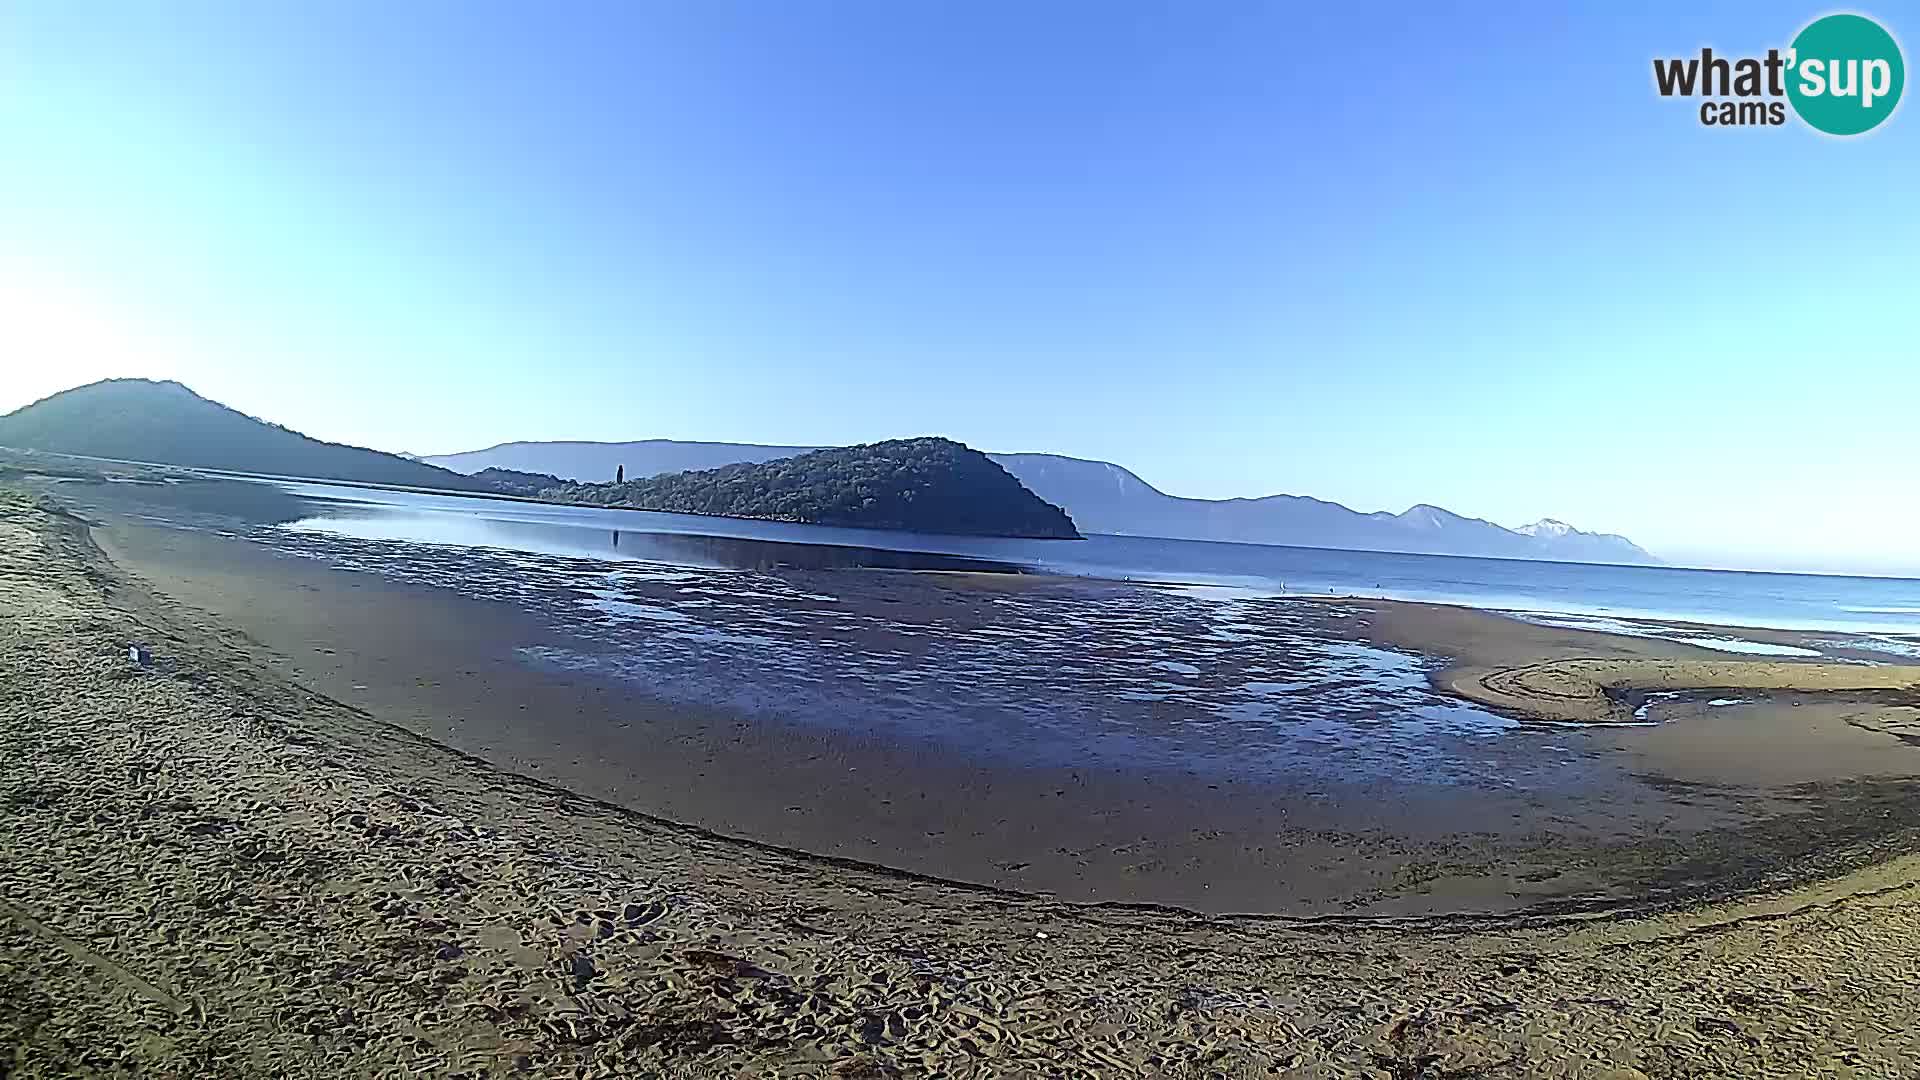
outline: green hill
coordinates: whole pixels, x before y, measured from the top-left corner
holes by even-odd
[[[489,467],[469,476],[475,484],[492,491],[519,496],[535,497],[545,490],[568,485],[572,482],[552,474],[537,473],[494,467]]]
[[[470,491],[484,489],[484,485],[450,471],[387,453],[321,441],[251,417],[202,397],[177,382],[115,378],[67,390],[0,417],[0,446],[49,452],[242,472]]]
[[[1035,495],[986,455],[945,438],[920,438],[817,451],[774,461],[662,475],[622,483],[577,484],[546,474],[492,468],[472,477],[392,454],[320,441],[205,399],[177,382],[117,378],[67,390],[0,417],[0,447],[248,473],[516,495],[545,501],[845,526],[956,534],[1078,539],[1079,534],[1067,513]]]
[[[948,439],[925,437],[822,450],[762,463],[744,463],[708,470],[666,474],[621,483],[568,484],[542,491],[541,498],[585,504],[843,526],[955,534],[1048,538],[1080,538],[1071,518],[1058,507],[1040,499],[985,454]]]

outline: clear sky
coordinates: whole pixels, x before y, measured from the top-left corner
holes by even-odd
[[[1168,492],[1199,497],[1307,493],[1371,511],[1431,502],[1512,525],[1549,515],[1614,532],[1680,561],[1838,569],[1920,569],[1920,206],[1920,116],[1910,104],[1874,134],[1845,142],[1787,128],[1704,129],[1693,104],[1655,96],[1653,56],[1765,53],[1826,8],[1801,4],[1645,5],[1390,7],[1128,0],[935,4],[836,0],[577,3],[0,0],[0,410],[109,374],[178,378],[209,397],[318,436],[393,450],[443,453],[517,439],[670,437],[825,445],[935,432],[995,451],[1042,450],[1119,461]],[[1920,40],[1920,9],[1866,7],[1906,41]]]

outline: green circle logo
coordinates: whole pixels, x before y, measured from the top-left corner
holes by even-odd
[[[1802,30],[1793,41],[1789,58],[1788,97],[1796,113],[1815,130],[1838,136],[1858,135],[1875,128],[1895,111],[1904,87],[1904,61],[1897,43],[1889,32],[1872,19],[1853,14],[1833,14],[1817,19]]]

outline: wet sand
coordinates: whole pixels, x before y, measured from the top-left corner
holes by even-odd
[[[1552,872],[1530,854],[1544,847],[1530,821],[1531,799],[1471,788],[1398,789],[1388,784],[1252,782],[1236,776],[1116,767],[1017,765],[959,754],[937,744],[844,732],[650,700],[628,683],[576,671],[548,671],[522,663],[518,650],[566,637],[516,608],[340,572],[198,533],[123,525],[97,533],[109,556],[159,592],[264,645],[289,678],[506,769],[639,811],[783,847],[1070,900],[1165,904],[1198,910],[1409,913],[1504,909],[1597,886],[1582,874],[1543,889]],[[909,575],[871,575],[892,603],[936,603],[955,583]],[[1657,813],[1626,806],[1583,822],[1582,836],[1611,835]],[[1017,587],[1030,593],[1049,585],[1024,579]]]
[[[818,860],[643,816],[453,751],[316,689],[251,638],[102,559],[79,522],[0,500],[0,665],[6,672],[0,740],[0,1042],[13,1075],[432,1075],[1553,1076],[1914,1075],[1920,1071],[1920,866],[1907,835],[1855,830],[1875,859],[1815,866],[1739,898],[1644,917],[1376,920],[1237,918],[1062,903]],[[151,668],[128,663],[129,640],[152,646]]]
[[[1441,605],[1364,601],[1211,602],[1178,589],[1000,574],[781,570],[756,572],[608,570],[606,563],[263,532],[221,535],[235,497],[244,516],[294,517],[261,505],[273,489],[63,485],[60,494],[97,515],[93,538],[122,569],[196,619],[241,633],[299,684],[500,767],[639,812],[777,847],[1064,900],[1287,915],[1408,915],[1645,909],[1727,894],[1874,846],[1920,817],[1905,785],[1920,768],[1893,712],[1807,724],[1786,700],[1707,709],[1702,701],[1660,701],[1661,719],[1692,707],[1737,750],[1717,753],[1705,739],[1588,728],[1540,731],[1445,701],[1461,670],[1504,670],[1525,664],[1701,665],[1725,654],[1669,641],[1542,625]],[[1496,712],[1531,715],[1503,700]]]
[[[1911,711],[1920,704],[1920,667],[1901,665],[1872,666],[1784,661],[1662,660],[1613,658],[1563,660],[1492,669],[1464,668],[1443,673],[1441,683],[1464,698],[1538,722],[1572,724],[1632,724],[1646,719],[1642,707],[1651,700],[1727,698],[1790,704],[1837,701]]]

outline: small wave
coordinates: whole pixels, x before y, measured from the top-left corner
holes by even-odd
[[[1520,610],[1505,612],[1513,617],[1540,625],[1678,642],[1729,653],[1805,657],[1823,656],[1818,650],[1754,641],[1748,639],[1688,633],[1682,628],[1631,622],[1602,616]]]
[[[1816,657],[1824,655],[1817,650],[1741,639],[1715,637],[1675,635],[1668,639],[1718,651],[1741,654],[1804,657]]]
[[[1851,613],[1866,614],[1887,614],[1920,615],[1920,606],[1841,606],[1840,610]]]

